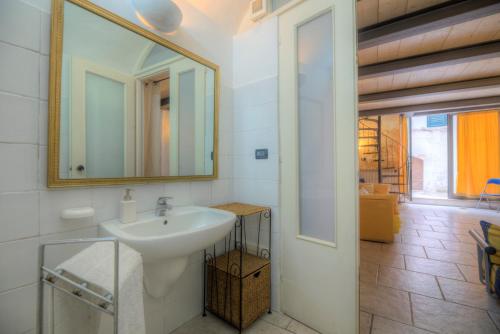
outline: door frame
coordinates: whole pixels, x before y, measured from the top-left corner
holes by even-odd
[[[86,176],[86,170],[83,172],[76,171],[74,167],[81,164],[86,165],[86,143],[85,139],[86,133],[86,73],[90,73],[115,81],[122,83],[124,86],[124,106],[125,110],[124,121],[124,177],[135,176],[135,157],[136,153],[135,140],[136,117],[135,112],[135,80],[133,77],[94,63],[85,59],[77,57],[71,57],[71,72],[70,89],[71,93],[70,108],[70,136],[69,134],[70,144],[69,156],[70,164],[70,169],[69,173],[72,178],[82,178]]]

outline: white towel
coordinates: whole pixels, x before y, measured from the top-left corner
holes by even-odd
[[[122,243],[119,243],[119,289],[118,322],[119,334],[145,334],[144,306],[143,305],[143,273],[142,258],[139,253]],[[112,293],[114,290],[114,246],[112,242],[100,242],[92,245],[59,265],[56,270],[61,269],[70,274]],[[95,330],[100,333],[107,332],[110,328],[111,323],[108,316],[103,316],[101,312],[91,312],[89,315],[95,319],[88,319],[87,326],[96,326]],[[58,305],[62,308],[65,305]],[[79,316],[74,314],[75,318]]]

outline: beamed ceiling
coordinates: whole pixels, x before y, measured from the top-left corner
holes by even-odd
[[[482,110],[500,107],[500,0],[358,0],[358,23],[359,105],[360,115],[373,115],[385,113],[458,111],[467,108],[471,110]]]

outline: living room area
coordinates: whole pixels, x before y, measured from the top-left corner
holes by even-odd
[[[360,305],[361,333],[468,333],[500,333],[500,258],[497,254],[500,244],[500,7],[499,1],[477,0],[359,0],[358,5],[358,104],[359,116],[358,125],[360,256]]]

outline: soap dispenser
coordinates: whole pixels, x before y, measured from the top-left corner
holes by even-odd
[[[127,188],[125,191],[125,194],[122,201],[121,202],[121,222],[124,223],[131,223],[136,221],[136,201],[132,199],[131,194],[130,194],[132,190]]]

